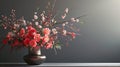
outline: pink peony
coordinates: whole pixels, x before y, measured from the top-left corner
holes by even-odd
[[[51,31],[49,28],[44,28],[43,31],[44,35],[49,35]]]
[[[48,36],[44,36],[42,40],[43,43],[45,43],[49,41],[49,37]]]
[[[34,40],[36,40],[36,42],[39,42],[41,38],[40,34],[35,34],[34,36]]]

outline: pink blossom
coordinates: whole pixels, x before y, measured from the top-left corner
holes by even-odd
[[[52,30],[53,34],[57,34],[58,33],[56,29],[54,27]]]
[[[40,34],[35,34],[34,36],[34,40],[36,40],[36,42],[39,42],[41,38]]]
[[[45,43],[49,41],[49,37],[48,36],[44,36],[42,39],[43,43]]]
[[[46,49],[52,48],[53,45],[52,42],[46,44]]]
[[[49,28],[44,28],[43,31],[44,35],[49,35],[51,31]]]
[[[71,35],[74,40],[75,37],[77,35],[73,32],[72,31]]]
[[[34,18],[35,20],[39,18],[38,17],[37,15],[34,15]]]
[[[67,7],[65,10],[65,13],[68,13],[69,9]]]
[[[65,23],[63,23],[62,26],[65,26]]]
[[[63,16],[62,14],[62,19],[65,19],[66,15],[65,13]]]
[[[69,36],[70,34],[73,39],[77,36],[76,35],[74,32],[68,32]]]

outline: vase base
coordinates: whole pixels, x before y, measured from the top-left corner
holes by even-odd
[[[25,62],[29,65],[39,65],[45,61],[46,60],[46,56],[38,55],[25,55],[23,58]]]

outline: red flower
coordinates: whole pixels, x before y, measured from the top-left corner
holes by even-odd
[[[52,44],[53,46],[52,42],[46,44],[46,49],[52,48]]]
[[[3,44],[7,44],[8,43],[8,39],[4,39],[2,42]]]
[[[21,28],[20,32],[20,36],[24,36],[25,32],[25,29],[23,28]]]
[[[7,36],[5,37],[9,40],[12,38],[13,34],[12,32],[8,32]]]
[[[30,30],[34,28],[32,26],[28,26],[28,30]]]
[[[30,37],[34,37],[34,36],[36,33],[36,29],[32,27],[33,28],[28,28],[28,36]]]
[[[44,35],[49,35],[50,33],[50,29],[48,28],[44,28],[43,31]]]
[[[29,38],[25,38],[24,42],[23,40],[25,46],[28,46],[30,41],[30,39]]]
[[[76,35],[73,31],[71,34],[71,35],[73,39],[77,36]]]
[[[28,32],[32,30],[35,32],[36,32],[35,28],[31,27],[33,26],[28,26]]]
[[[36,47],[37,45],[37,44],[36,40],[31,40],[29,43],[30,46],[32,47]]]
[[[41,38],[39,37],[41,37],[40,34],[35,34],[34,36],[34,40],[36,40],[36,42],[39,42]]]
[[[12,47],[19,46],[20,42],[16,39],[12,45],[11,44]]]

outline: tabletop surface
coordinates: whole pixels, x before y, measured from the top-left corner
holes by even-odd
[[[120,63],[43,63],[39,65],[28,65],[25,63],[0,63],[0,67],[67,67],[65,66],[69,67],[67,66],[72,67],[78,66],[81,67],[120,67]]]

